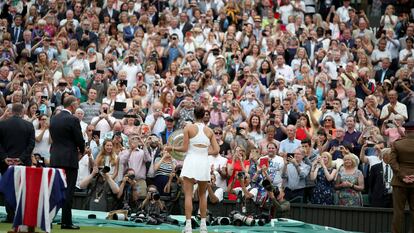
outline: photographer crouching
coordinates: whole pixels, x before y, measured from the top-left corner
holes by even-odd
[[[115,199],[116,201],[116,196],[119,192],[119,187],[111,177],[110,173],[110,168],[106,166],[98,168],[96,165],[93,169],[91,174],[86,177],[79,183],[80,189],[88,189],[89,196],[88,205],[87,209],[95,211],[110,211],[114,209]]]
[[[160,195],[155,185],[149,185],[147,191],[147,195],[146,197],[139,207],[139,210],[143,211],[147,215],[155,215],[159,216],[163,210],[164,212],[165,210],[165,206],[164,202],[160,200]]]
[[[290,202],[284,199],[285,194],[283,188],[274,187],[269,180],[263,180],[262,184],[264,188],[265,186],[266,191],[266,195],[261,205],[261,209],[263,210],[267,210],[269,211],[270,219],[275,218],[287,218],[289,217],[290,207]]]
[[[118,205],[116,209],[122,209],[129,210],[129,213],[133,212],[137,212],[138,208],[137,202],[139,197],[139,194],[137,190],[139,188],[135,179],[135,172],[132,168],[128,168],[130,169],[127,169],[126,173],[121,182],[119,187],[119,191],[117,195],[118,201]]]

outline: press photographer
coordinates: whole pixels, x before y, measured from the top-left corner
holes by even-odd
[[[165,206],[164,202],[160,200],[160,195],[155,185],[149,185],[147,191],[147,195],[146,197],[139,207],[139,210],[143,210],[146,215],[160,215],[162,211],[165,211]]]
[[[264,180],[262,183],[266,190],[266,194],[267,194],[263,202],[262,203],[261,208],[264,210],[269,210],[270,214],[270,219],[275,218],[288,218],[289,216],[290,206],[290,202],[284,199],[285,194],[283,188],[279,189],[278,187],[274,187],[269,180]]]
[[[116,209],[123,209],[128,210],[131,212],[136,212],[138,209],[137,200],[138,202],[139,195],[137,191],[138,188],[137,183],[135,179],[135,171],[131,168],[129,168],[123,178],[119,187],[119,191],[117,195],[117,197],[119,201],[118,208]]]
[[[115,199],[116,201],[116,196],[119,192],[119,187],[114,181],[109,173],[111,169],[107,166],[99,168],[95,166],[92,171],[92,173],[79,183],[80,189],[84,189],[88,188],[89,192],[88,209],[95,211],[110,211],[114,209]]]

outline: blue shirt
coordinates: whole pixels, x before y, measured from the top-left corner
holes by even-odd
[[[281,152],[288,153],[292,153],[301,146],[301,141],[297,139],[293,139],[293,141],[289,140],[289,138],[287,138],[280,143],[280,147],[279,151]]]

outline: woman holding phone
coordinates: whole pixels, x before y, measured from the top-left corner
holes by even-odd
[[[165,150],[169,152],[171,151],[184,152],[186,153],[181,173],[181,177],[183,177],[183,186],[185,198],[185,208],[186,222],[184,232],[187,233],[192,232],[191,221],[191,217],[193,208],[192,203],[193,187],[194,183],[198,183],[200,213],[201,217],[200,232],[207,232],[206,220],[207,202],[206,196],[207,184],[210,179],[210,164],[208,159],[208,155],[215,155],[219,153],[219,146],[212,130],[203,123],[203,118],[205,114],[205,109],[201,106],[196,106],[194,109],[195,124],[187,124],[184,129],[183,145],[179,147],[170,146],[166,146]]]

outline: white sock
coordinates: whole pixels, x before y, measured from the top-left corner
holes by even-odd
[[[186,226],[184,227],[188,228],[191,228],[191,219],[186,219]]]
[[[201,221],[200,226],[206,226],[206,218],[201,218]]]

